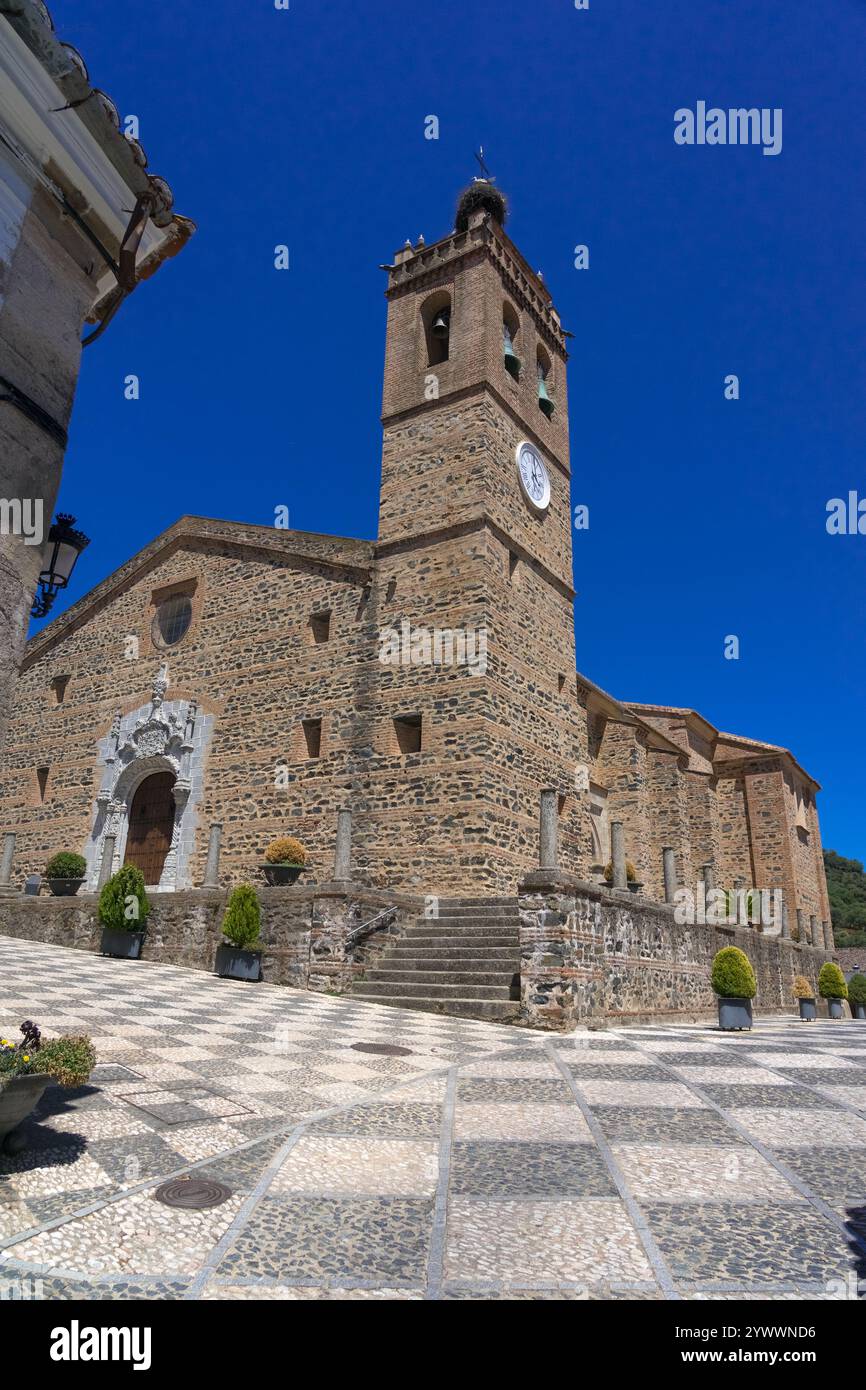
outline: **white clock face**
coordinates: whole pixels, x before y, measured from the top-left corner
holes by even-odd
[[[524,493],[533,508],[539,512],[545,511],[550,503],[550,482],[547,470],[537,449],[531,443],[524,441],[517,446],[516,459],[520,483]]]

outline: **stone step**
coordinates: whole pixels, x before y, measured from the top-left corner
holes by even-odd
[[[509,922],[495,923],[460,922],[461,921],[428,921],[415,923],[407,927],[401,940],[410,940],[418,936],[459,936],[471,938],[476,935],[493,937],[502,936],[509,938],[519,939],[519,929],[517,924]]]
[[[506,1022],[518,1018],[520,1006],[518,1000],[482,1000],[462,998],[438,999],[405,996],[385,997],[365,995],[363,987],[355,986],[351,998],[387,1006],[482,1020]]]
[[[520,962],[515,953],[506,953],[492,958],[487,955],[471,955],[463,956],[451,954],[446,956],[433,953],[407,956],[401,953],[386,954],[378,959],[368,972],[380,969],[403,971],[434,971],[441,972],[458,971],[469,973],[497,971],[502,974],[519,972]]]
[[[474,905],[469,904],[458,906],[445,902],[440,899],[438,903],[438,910],[435,916],[426,913],[422,914],[425,919],[430,920],[444,916],[459,918],[468,917],[478,917],[494,919],[505,917],[518,917],[518,910],[516,904],[490,906],[482,904]]]
[[[455,971],[451,968],[419,970],[415,969],[403,969],[378,966],[366,972],[365,980],[369,982],[393,984],[398,989],[404,985],[437,985],[504,986],[508,991],[517,974],[516,970],[483,971]]]
[[[484,965],[496,965],[514,962],[516,967],[519,963],[519,950],[513,945],[479,947],[463,942],[458,946],[442,947],[439,941],[432,945],[419,944],[403,945],[398,949],[390,948],[379,958],[379,962],[401,960],[417,963],[423,960],[434,960],[445,965],[450,963],[461,968],[471,968],[471,962],[479,962]]]
[[[476,954],[485,954],[488,948],[504,948],[515,952],[519,952],[519,942],[516,936],[490,936],[479,934],[469,937],[462,935],[421,935],[407,939],[407,948],[423,946],[428,954],[449,948],[468,947]]]
[[[365,979],[362,986],[363,994],[368,997],[398,996],[438,999],[460,998],[469,999],[497,999],[508,1000],[510,996],[510,984],[484,985],[450,984],[407,984],[401,980],[393,982],[372,981]]]
[[[411,928],[418,928],[447,926],[455,930],[462,930],[474,928],[485,928],[495,930],[507,928],[519,931],[519,918],[515,913],[487,916],[475,914],[456,915],[452,914],[440,914],[434,917],[417,916],[411,923]]]
[[[518,899],[514,896],[466,897],[447,897],[439,895],[438,902],[457,907],[487,907],[509,906],[516,909]]]

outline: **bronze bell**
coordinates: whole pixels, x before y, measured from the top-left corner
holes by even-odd
[[[509,372],[515,379],[519,377],[520,365],[520,359],[515,353],[510,333],[507,324],[503,324],[503,345],[504,365]]]
[[[437,338],[448,338],[450,329],[450,310],[446,309],[438,312],[435,317],[432,324],[432,335]]]
[[[538,395],[539,407],[548,419],[552,417],[555,407],[554,403],[548,394],[543,370],[539,367],[538,376]]]

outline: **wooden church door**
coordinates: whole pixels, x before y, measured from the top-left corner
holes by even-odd
[[[134,795],[130,809],[125,862],[141,869],[146,886],[158,886],[171,843],[175,814],[175,804],[172,792],[175,779],[171,772],[152,774],[140,784]]]

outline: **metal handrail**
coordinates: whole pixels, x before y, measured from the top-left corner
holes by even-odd
[[[380,925],[386,925],[383,919],[388,918],[387,926],[391,924],[397,915],[397,909],[393,907],[385,909],[367,922],[359,925],[351,930],[347,935],[345,943],[345,951],[351,951],[368,935]]]

